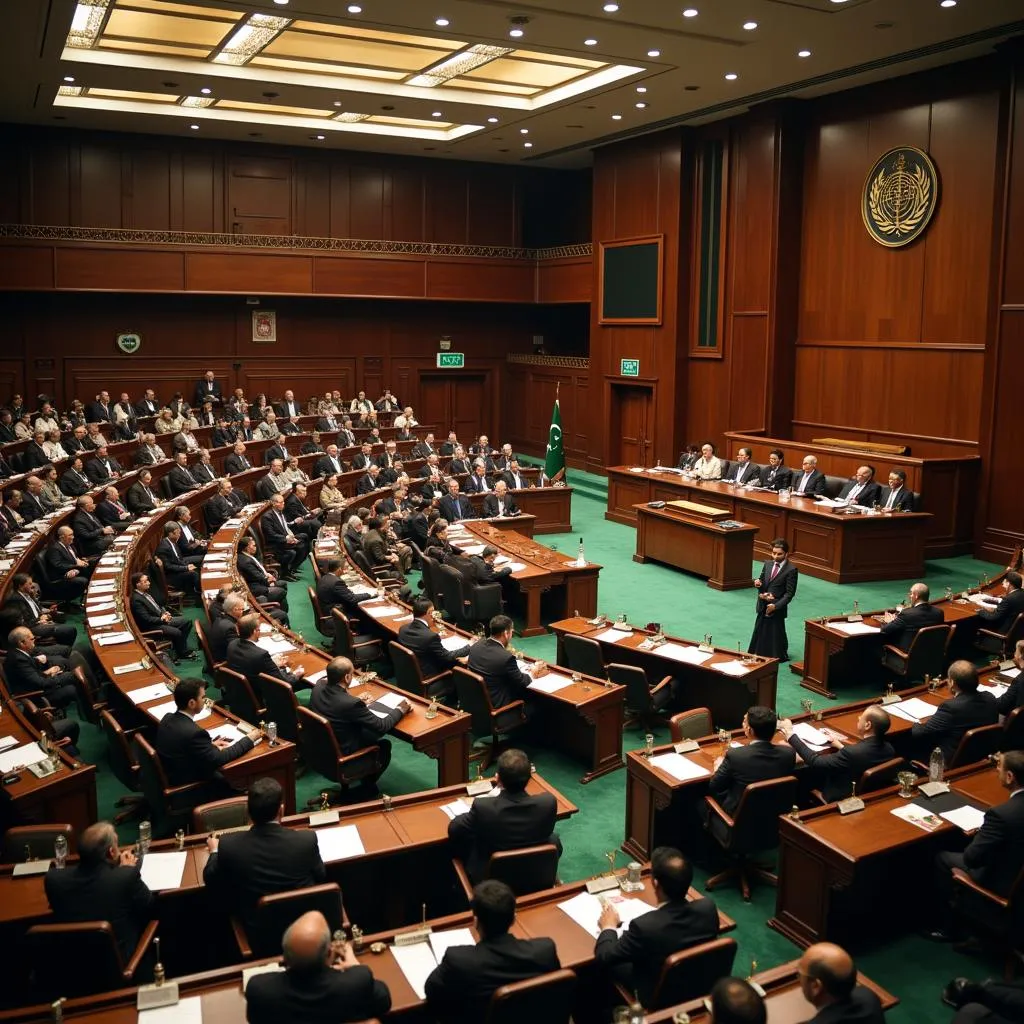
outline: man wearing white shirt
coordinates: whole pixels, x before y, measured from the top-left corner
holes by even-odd
[[[824,493],[826,482],[824,474],[817,469],[817,458],[812,455],[806,455],[803,460],[801,471],[793,473],[792,491],[794,495],[812,497],[818,497]]]
[[[729,475],[729,482],[742,486],[757,481],[759,476],[756,468],[751,461],[753,451],[748,447],[744,447],[737,450],[736,462]]]

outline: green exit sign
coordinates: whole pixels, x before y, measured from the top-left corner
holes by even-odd
[[[464,353],[454,352],[437,352],[436,368],[461,369],[465,367],[465,357]]]
[[[638,359],[620,359],[620,375],[624,376],[639,377],[640,363]]]

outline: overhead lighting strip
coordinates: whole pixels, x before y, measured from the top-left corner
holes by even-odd
[[[99,36],[110,0],[80,0],[76,7],[71,26],[66,42],[68,46],[79,48],[91,48]]]
[[[246,64],[291,24],[291,19],[256,13],[240,25],[212,59],[214,62],[239,66]]]
[[[421,87],[434,87],[442,85],[451,79],[472,71],[512,52],[514,48],[482,44],[476,44],[445,59],[426,71],[412,76],[406,80],[406,84]]]

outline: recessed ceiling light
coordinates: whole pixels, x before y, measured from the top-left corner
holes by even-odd
[[[334,101],[333,105],[336,107],[341,107],[342,105],[342,101]]]
[[[350,4],[347,8],[348,14],[358,14],[362,13],[362,7],[356,4]]]
[[[450,23],[448,18],[440,17],[435,20],[435,25],[439,27],[447,27]]]
[[[611,116],[613,120],[620,120],[622,119],[622,115],[620,114],[613,114]]]
[[[509,29],[509,36],[513,38],[521,38],[524,34],[524,30],[520,27],[515,26]]]
[[[289,0],[274,0],[274,3],[280,6],[286,6],[289,2]]]
[[[498,123],[499,119],[498,117],[493,117],[493,116],[487,118],[488,123]]]
[[[635,89],[637,93],[643,94],[647,92],[647,88],[643,86],[639,86]]]
[[[747,21],[742,26],[744,30],[751,31],[757,29],[758,25],[757,21]]]
[[[75,83],[75,77],[68,75],[63,77],[63,81],[66,83]]]
[[[209,95],[212,93],[212,89],[209,87],[202,87],[200,91],[202,95]]]
[[[644,109],[648,106],[646,102],[637,102],[634,106],[638,109]]]
[[[598,40],[594,38],[588,38],[584,40],[584,45],[589,46],[593,46],[597,45]]]
[[[199,130],[200,125],[194,123],[189,125],[190,129],[193,130]]]
[[[651,50],[647,51],[647,56],[651,58],[656,58],[661,56],[661,51],[656,49]]]
[[[738,75],[735,73],[727,73],[725,76],[726,80],[732,81],[737,79]]]
[[[619,9],[619,4],[614,2],[604,3],[603,10],[607,13],[616,13]]]
[[[688,18],[692,18],[698,16],[699,12],[696,8],[685,8],[682,13],[683,17]]]
[[[317,134],[310,137],[313,139],[319,141],[323,141],[326,137],[322,134]]]
[[[533,147],[533,143],[531,142],[525,142],[524,144],[524,148],[531,148]]]
[[[435,111],[432,113],[432,117],[438,118],[442,116],[442,112],[440,111]]]
[[[529,129],[527,128],[521,128],[520,130],[520,134],[525,134],[523,135],[529,134]]]
[[[811,51],[806,49],[798,51],[798,57],[805,58],[811,56]]]
[[[957,0],[941,0],[940,7],[947,8],[951,8],[957,6]]]

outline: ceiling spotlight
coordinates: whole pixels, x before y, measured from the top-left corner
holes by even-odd
[[[647,51],[647,56],[651,58],[656,58],[661,56],[661,51],[657,49],[654,49]]]
[[[742,26],[744,30],[751,31],[757,29],[758,25],[757,21],[747,21]]]
[[[362,6],[355,4],[350,4],[347,8],[348,13],[354,15],[362,13]]]
[[[947,8],[951,8],[957,6],[957,0],[941,0],[940,7]]]
[[[274,0],[274,3],[280,6],[286,6],[289,2],[289,0]]]
[[[435,111],[432,113],[432,117],[438,118],[442,116],[442,112],[440,111]]]
[[[607,13],[616,13],[619,9],[619,4],[614,2],[604,3],[603,10]]]
[[[724,78],[729,81],[735,81],[739,76],[735,73],[727,73]]]
[[[646,102],[637,102],[634,106],[638,109],[644,109],[648,106]]]
[[[636,92],[642,94],[646,93],[648,89],[644,86],[639,86],[637,87],[636,88]]]
[[[75,77],[68,75],[63,77],[63,81],[66,83],[75,83]]]
[[[318,141],[322,141],[327,137],[322,134],[316,134],[309,137],[312,139]]]
[[[438,17],[440,18],[435,19],[435,25],[439,27],[447,27],[450,23],[448,19],[443,17]]]
[[[515,27],[509,30],[509,36],[513,38],[520,38],[525,34],[522,28]]]
[[[811,51],[806,49],[801,49],[803,50],[798,51],[798,57],[802,58],[806,58],[811,56]]]
[[[682,14],[684,18],[692,18],[698,16],[699,12],[696,8],[687,8],[683,10]]]
[[[533,147],[533,143],[531,142],[525,142],[524,144],[524,148],[531,148]]]
[[[584,40],[584,45],[589,46],[593,46],[597,45],[598,40],[594,38],[588,38]]]
[[[492,116],[487,118],[488,123],[498,123],[499,119],[500,118],[496,117]]]
[[[336,107],[341,107],[342,105],[342,101],[334,101],[333,105]]]
[[[190,129],[193,130],[199,130],[199,125],[194,123],[189,125]]]
[[[613,114],[611,116],[613,120],[617,120],[617,121],[622,119],[622,115],[620,114]]]
[[[529,22],[529,18],[525,16],[514,16],[508,19],[510,24],[509,36],[517,39],[523,37],[525,27]]]
[[[212,93],[212,89],[209,87],[202,87],[200,91],[201,95],[209,95]]]

